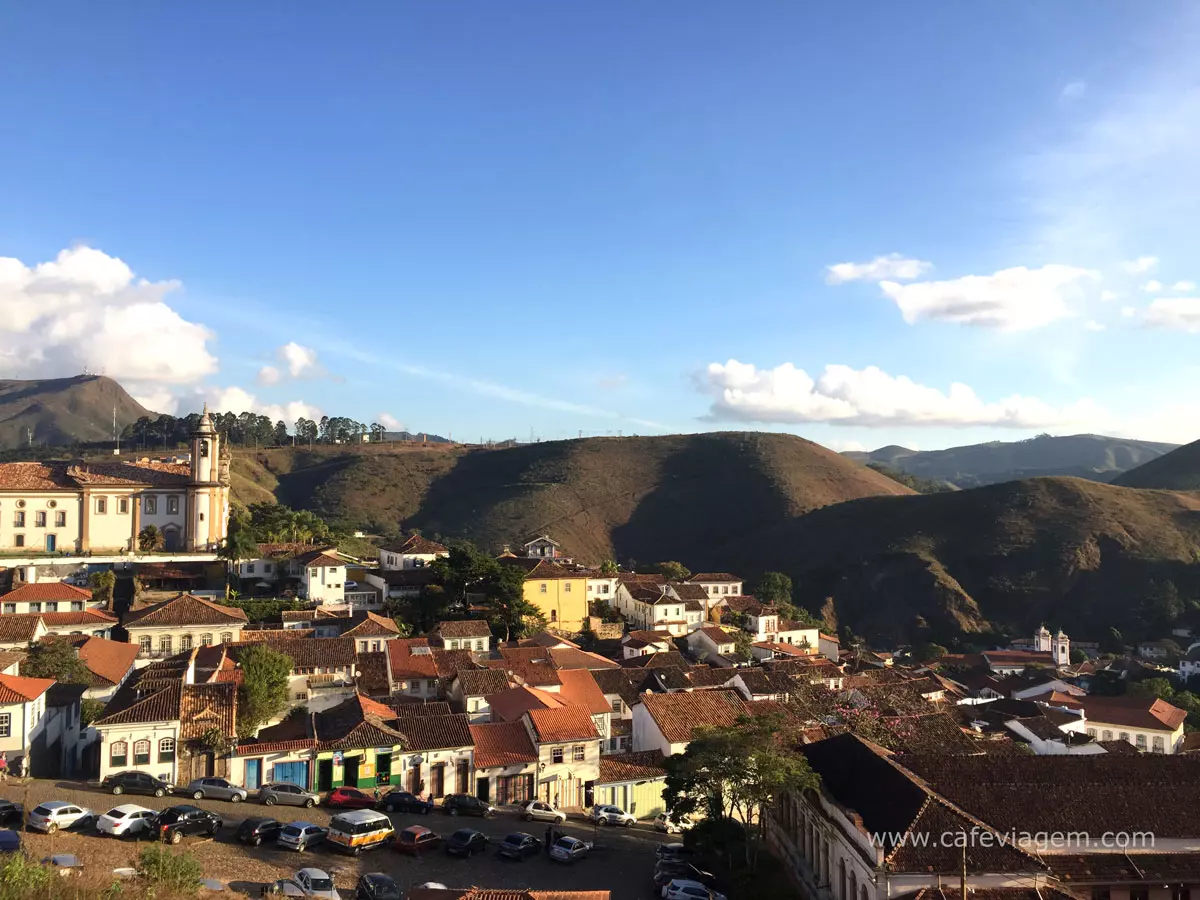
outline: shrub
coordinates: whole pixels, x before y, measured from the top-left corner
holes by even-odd
[[[139,875],[153,881],[161,887],[169,890],[190,891],[196,890],[202,875],[202,866],[190,851],[175,853],[164,847],[152,846],[141,851],[138,858],[137,867]]]

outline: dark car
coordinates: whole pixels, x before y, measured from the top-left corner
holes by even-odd
[[[21,848],[21,838],[19,832],[12,830],[0,830],[0,853],[19,852]]]
[[[24,821],[24,808],[23,804],[18,803],[0,798],[0,827],[6,827],[13,825],[21,826]]]
[[[356,885],[355,900],[401,900],[401,892],[397,883],[392,877],[382,873],[368,873],[359,877]]]
[[[106,777],[101,783],[101,789],[109,791],[116,796],[125,793],[137,793],[161,797],[173,792],[173,785],[143,772],[131,771],[123,771]]]
[[[487,802],[466,794],[450,794],[443,799],[442,806],[443,811],[451,815],[462,815],[482,817],[491,817],[495,815],[495,809]]]
[[[445,847],[447,854],[469,857],[485,850],[489,842],[488,837],[481,832],[471,829],[460,829],[452,834],[445,842]]]
[[[410,855],[420,855],[437,847],[441,842],[440,836],[429,829],[421,826],[411,826],[402,830],[396,837],[393,846],[396,851]]]
[[[180,805],[167,808],[152,820],[150,831],[158,840],[178,844],[185,835],[203,834],[214,835],[222,826],[222,820],[215,814],[203,809],[189,805]]]
[[[329,793],[326,801],[326,805],[333,808],[352,809],[373,809],[377,803],[374,798],[360,790],[349,787],[338,787]]]
[[[243,821],[237,830],[236,837],[238,841],[255,846],[276,841],[283,826],[279,821],[270,818],[254,817]]]
[[[655,853],[657,860],[685,860],[690,857],[695,855],[695,851],[681,842],[661,843],[656,848]]]
[[[379,807],[386,812],[398,812],[428,814],[434,809],[434,803],[424,800],[409,792],[403,791],[391,791],[379,801]]]
[[[537,856],[541,848],[541,841],[531,834],[518,832],[507,835],[498,846],[498,855],[519,860],[532,856]]]
[[[660,860],[655,866],[653,880],[656,892],[661,892],[662,888],[674,880],[687,880],[699,882],[709,888],[715,887],[716,881],[712,874],[699,869],[690,863],[683,861]]]

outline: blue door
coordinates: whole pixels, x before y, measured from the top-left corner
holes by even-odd
[[[55,552],[56,548],[56,535],[52,534],[47,534],[45,537],[45,548],[46,552]]]
[[[296,762],[277,763],[274,767],[273,781],[281,781],[293,783],[307,789],[309,785],[308,761],[294,761]]]
[[[261,784],[261,765],[262,761],[258,759],[246,760],[245,771],[245,782],[244,787],[250,790],[257,789]]]

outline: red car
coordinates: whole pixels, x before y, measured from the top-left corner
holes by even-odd
[[[434,849],[441,844],[441,837],[429,829],[421,826],[411,826],[406,828],[398,834],[394,842],[393,847],[397,852],[417,856]]]
[[[327,797],[326,804],[332,808],[355,809],[373,809],[376,803],[373,797],[357,789],[348,787],[340,787],[333,790]]]

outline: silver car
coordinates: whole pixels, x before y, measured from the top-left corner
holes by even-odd
[[[547,821],[557,823],[566,822],[566,813],[556,809],[548,803],[539,800],[535,800],[528,803],[522,810],[522,818],[526,821]]]
[[[281,830],[277,839],[277,845],[282,848],[302,852],[312,846],[325,842],[328,834],[328,829],[309,822],[297,821],[285,825]]]
[[[317,793],[309,791],[289,782],[269,782],[260,787],[258,793],[258,800],[267,805],[273,805],[277,804],[310,808],[316,806],[320,798]]]
[[[51,834],[59,830],[90,824],[96,817],[92,811],[84,807],[62,801],[49,801],[39,805],[29,813],[27,819],[28,827]]]
[[[225,800],[235,803],[248,799],[248,790],[234,785],[222,778],[197,778],[190,783],[181,791],[177,789],[175,793],[188,795],[197,800],[207,798]]]

